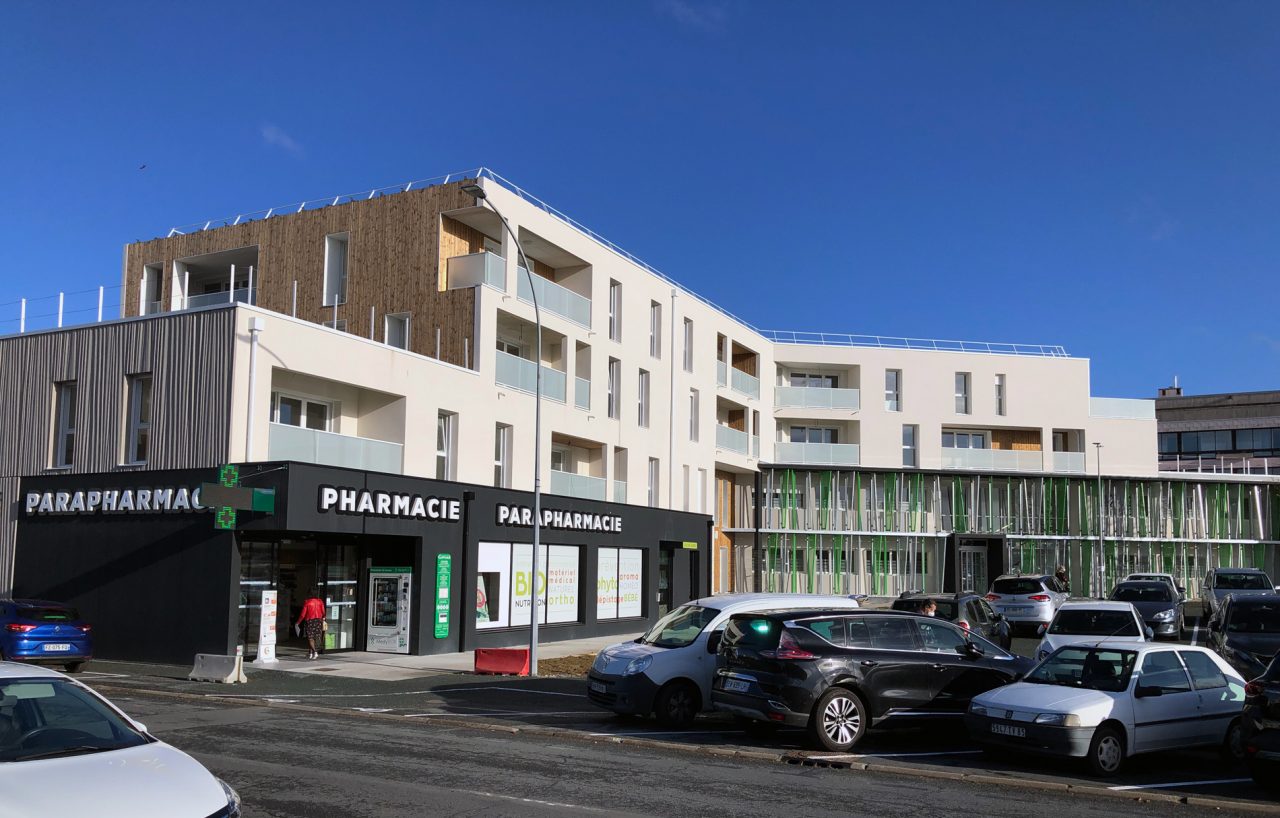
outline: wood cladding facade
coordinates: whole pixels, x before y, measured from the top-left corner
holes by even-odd
[[[991,449],[1027,451],[1040,451],[1042,447],[1039,431],[1033,430],[1001,429],[992,429],[991,434]]]
[[[474,362],[475,295],[472,289],[439,292],[436,284],[443,259],[483,249],[481,233],[452,220],[452,230],[442,230],[442,213],[475,205],[473,197],[461,191],[457,182],[189,234],[131,244],[126,247],[124,271],[126,315],[137,315],[144,266],[162,265],[160,301],[167,306],[173,293],[172,270],[175,260],[256,245],[258,262],[254,274],[258,307],[290,315],[295,280],[297,284],[297,318],[318,323],[333,319],[333,308],[323,306],[326,235],[348,233],[347,302],[338,306],[337,317],[351,334],[383,341],[385,314],[411,313],[409,350],[465,367]],[[441,336],[437,355],[436,332]]]

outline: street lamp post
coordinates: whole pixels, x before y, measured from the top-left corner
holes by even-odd
[[[1094,561],[1094,579],[1097,595],[1101,596],[1104,590],[1103,586],[1104,570],[1103,561],[1105,556],[1103,508],[1103,489],[1101,463],[1101,450],[1104,445],[1100,442],[1095,442],[1097,473],[1097,487],[1098,495],[1097,504],[1098,550],[1097,557]]]
[[[538,644],[538,592],[537,588],[541,519],[540,459],[541,411],[541,383],[542,327],[536,290],[534,286],[532,270],[516,235],[505,218],[491,200],[487,200],[487,193],[477,180],[461,186],[462,191],[486,202],[500,220],[515,247],[528,278],[535,315],[536,333],[535,376],[534,470],[533,492],[534,496],[531,568],[530,610],[529,672],[532,677],[538,674],[537,648]]]

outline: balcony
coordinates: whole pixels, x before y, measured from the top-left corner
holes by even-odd
[[[1044,467],[1042,451],[1009,450],[1005,449],[949,448],[943,447],[942,452],[942,467],[946,469],[965,469],[999,471],[1042,471]]]
[[[613,501],[617,503],[626,503],[627,499],[627,483],[623,480],[615,480],[613,483]]]
[[[722,360],[717,360],[717,379],[716,381],[718,386],[726,386],[728,383],[728,366],[726,362]]]
[[[495,383],[533,394],[536,390],[537,366],[534,362],[496,349]],[[566,387],[567,377],[565,372],[542,366],[542,395],[562,403],[566,402]]]
[[[268,461],[294,461],[398,474],[403,473],[403,445],[395,443],[339,434],[271,422],[269,426]]]
[[[251,290],[247,288],[238,288],[232,293],[227,291],[197,295],[186,298],[176,309],[184,310],[201,308],[222,305],[234,302],[239,303],[256,304],[257,287]],[[150,306],[155,306],[155,312],[159,312],[160,302],[154,302],[148,306],[146,314],[151,314]]]
[[[860,464],[859,444],[776,442],[775,447],[774,462],[782,464],[813,466],[856,466]]]
[[[736,368],[730,367],[730,388],[735,391],[758,400],[760,393],[760,380],[754,376]]]
[[[449,290],[485,284],[505,292],[506,259],[491,252],[481,252],[460,256],[452,257],[447,260],[447,283]]]
[[[591,380],[582,378],[575,378],[575,405],[577,409],[590,410],[590,396]]]
[[[1156,416],[1155,411],[1155,401],[1146,399],[1131,399],[1090,397],[1089,415],[1094,418],[1154,420]]]
[[[554,494],[585,499],[604,501],[606,497],[607,482],[605,478],[600,478],[560,471],[551,470],[550,492]]]
[[[536,292],[538,307],[567,319],[585,328],[591,328],[591,303],[589,299],[538,275],[529,276],[523,268],[518,268],[517,297],[522,301],[532,304]],[[532,277],[532,289],[530,283]]]
[[[716,429],[716,446],[720,449],[734,452],[746,456],[750,456],[752,442],[751,437],[746,433],[718,423]]]
[[[1053,472],[1078,473],[1085,473],[1085,452],[1076,452],[1056,451],[1052,453],[1053,455]]]
[[[840,410],[855,411],[860,409],[860,390],[843,388],[799,387],[782,386],[775,388],[774,408],[795,408]]]

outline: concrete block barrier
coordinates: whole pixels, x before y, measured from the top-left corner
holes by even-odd
[[[247,682],[247,678],[243,671],[243,656],[235,655],[196,654],[193,668],[187,677],[192,681],[209,681],[230,684]]]
[[[474,672],[478,674],[493,674],[527,676],[530,670],[529,648],[495,648],[493,649],[476,649],[474,659]]]

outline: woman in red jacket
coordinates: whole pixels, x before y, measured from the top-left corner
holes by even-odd
[[[301,626],[301,634],[307,639],[310,650],[308,659],[317,659],[319,655],[317,645],[323,646],[325,608],[323,600],[319,598],[318,591],[313,587],[309,592],[303,606],[296,624]]]

